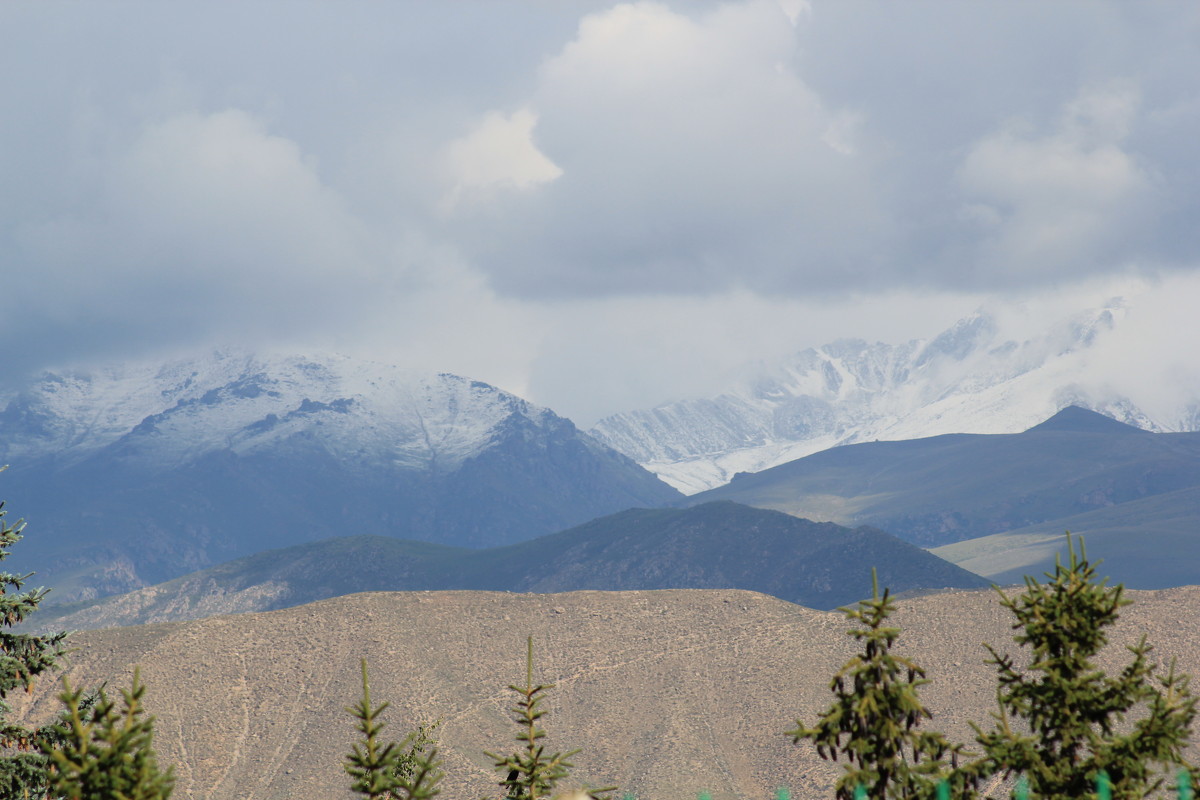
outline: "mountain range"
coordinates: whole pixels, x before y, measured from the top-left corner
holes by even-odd
[[[599,421],[590,432],[688,494],[724,485],[740,472],[756,472],[837,446],[879,440],[906,440],[950,433],[1016,433],[1042,421],[1067,405],[1077,405],[1144,429],[1158,431],[1200,430],[1200,403],[1195,399],[1173,411],[1151,413],[1112,388],[1105,376],[1094,373],[1095,348],[1120,337],[1127,308],[1116,298],[1103,307],[1083,312],[1027,338],[1011,338],[999,320],[983,311],[963,319],[930,340],[916,340],[894,345],[849,338],[801,351],[782,361],[747,367],[742,377],[716,396],[685,398],[653,408],[615,414]]]
[[[277,609],[356,592],[388,590],[478,590],[524,592],[721,588],[753,590],[812,608],[835,608],[853,603],[870,592],[870,570],[876,567],[881,583],[896,592],[986,587],[988,581],[881,531],[866,527],[852,529],[727,502],[715,502],[684,509],[634,509],[597,519],[576,528],[505,547],[475,550],[376,536],[345,537],[263,552],[129,593],[40,611],[36,620],[39,630],[81,629],[193,619],[212,615]]]
[[[728,500],[847,525],[872,525],[919,545],[991,579],[1010,583],[1053,567],[1055,555],[1065,549],[1065,530],[1084,535],[1090,554],[1107,560],[1113,579],[1141,589],[1200,583],[1200,543],[1195,530],[1200,518],[1200,432],[1151,433],[1079,407],[1070,407],[1020,434],[954,434],[904,441],[862,443],[835,448],[751,475],[738,476],[728,485],[692,496],[687,502]]]
[[[994,581],[1009,582],[1051,563],[1067,528],[1085,534],[1098,555],[1120,558],[1120,579],[1143,588],[1200,582],[1190,531],[1200,517],[1196,433],[1146,433],[1194,423],[1192,418],[1153,419],[1126,398],[1075,380],[1094,343],[1115,333],[1124,309],[1115,302],[1025,342],[1007,341],[997,322],[983,313],[962,321],[931,341],[892,346],[847,340],[803,352],[785,365],[758,373],[741,392],[608,418],[588,434],[553,412],[479,381],[336,356],[273,356],[229,350],[165,362],[49,372],[22,386],[0,390],[0,464],[8,463],[0,488],[32,525],[12,564],[54,587],[52,603],[75,603],[149,587],[254,554],[340,538],[381,536],[429,546],[418,559],[432,570],[433,547],[490,551],[543,537],[631,508],[654,509],[723,499],[853,528],[874,527],[957,562]],[[762,589],[799,602],[824,603],[818,596],[765,584],[689,582],[678,576],[639,587],[728,585]],[[648,466],[690,491],[715,480],[730,482],[688,498],[646,470]],[[1023,419],[1039,424],[1066,405],[1066,410],[1023,433],[960,433],[972,429],[1011,429]],[[465,584],[441,571],[444,586],[521,589],[525,583]],[[787,460],[753,474],[729,470]],[[682,480],[676,468],[708,478]],[[1154,544],[1130,544],[1150,531]],[[792,459],[825,443],[830,449]],[[412,588],[403,583],[359,588]]]
[[[44,374],[36,382],[0,397],[0,463],[12,465],[2,476],[4,497],[17,498],[32,532],[16,555],[18,567],[38,570],[61,602],[127,591],[262,550],[352,533],[385,535],[462,546],[491,547],[536,537],[630,507],[665,505],[680,496],[674,489],[556,414],[489,385],[448,374],[427,374],[341,357],[265,357],[227,351],[174,362]]]
[[[901,652],[928,669],[933,682],[921,689],[940,729],[963,742],[994,707],[995,677],[980,643],[1010,644],[1011,624],[992,591],[960,590],[1040,571],[1062,547],[1064,527],[1086,535],[1088,553],[1111,579],[1137,588],[1200,584],[1200,433],[1160,431],[1197,421],[1155,419],[1121,396],[1071,382],[1078,359],[1121,315],[1114,306],[1036,341],[998,344],[996,323],[980,314],[927,343],[895,347],[846,341],[813,350],[744,392],[603,421],[591,435],[553,412],[478,381],[338,357],[267,356],[228,351],[164,363],[49,373],[0,397],[0,495],[30,524],[6,569],[38,571],[60,605],[34,616],[50,627],[126,626],[75,633],[67,673],[75,686],[125,686],[133,664],[141,665],[164,759],[178,765],[179,798],[268,798],[346,794],[341,761],[354,732],[342,709],[356,698],[359,658],[370,661],[374,697],[393,701],[393,735],[434,719],[455,797],[496,792],[488,750],[510,740],[507,683],[519,678],[524,637],[533,635],[539,676],[554,684],[550,747],[582,747],[577,775],[645,796],[762,797],[785,785],[804,796],[826,794],[838,771],[782,734],[829,703],[828,679],[852,651],[843,616],[813,609],[850,604],[867,593],[871,567],[892,591],[913,593],[900,603]],[[1106,669],[1126,662],[1125,646],[1148,634],[1159,662],[1197,663],[1200,642],[1185,621],[1200,601],[1195,586],[1136,593],[1102,659]],[[45,720],[54,712],[56,687],[47,682],[11,701],[25,719]],[[728,484],[685,496],[637,464],[640,460],[689,491],[728,479]]]

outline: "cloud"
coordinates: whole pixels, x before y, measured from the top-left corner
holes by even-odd
[[[870,269],[871,247],[887,236],[887,224],[871,182],[869,164],[855,143],[856,115],[830,107],[795,73],[796,28],[775,2],[724,4],[692,17],[655,3],[623,4],[583,18],[575,38],[542,65],[528,106],[536,111],[539,149],[564,172],[561,177],[518,200],[498,199],[490,214],[468,217],[454,231],[502,291],[524,296],[639,293],[696,293],[742,286],[765,291],[844,282]]]
[[[322,327],[326,312],[342,313],[358,302],[365,310],[395,290],[399,276],[386,269],[373,235],[348,212],[339,193],[323,183],[313,162],[293,140],[269,132],[264,121],[242,110],[230,109],[206,115],[183,113],[149,125],[106,164],[95,190],[96,202],[82,214],[59,214],[18,224],[13,236],[16,293],[6,293],[11,316],[46,333],[26,356],[33,358],[38,346],[53,348],[64,338],[81,340],[75,346],[87,351],[86,331],[94,330],[103,346],[136,348],[197,340],[294,335],[309,326]]]
[[[704,389],[735,363],[852,335],[895,341],[932,333],[992,295],[999,304],[1034,295],[1074,308],[1080,288],[1138,277],[1195,305],[1200,249],[1200,160],[1194,157],[1200,105],[1197,9],[1186,3],[910,3],[779,0],[447,4],[408,2],[327,7],[251,0],[221,14],[202,4],[13,4],[0,11],[0,71],[17,79],[0,82],[0,378],[36,366],[231,341],[257,347],[331,348],[493,380],[584,418]]]
[[[981,239],[980,258],[976,269],[1000,283],[1037,281],[1040,277],[1055,279],[1094,272],[1101,263],[1116,267],[1141,255],[1154,206],[1155,180],[1134,155],[1123,148],[1137,109],[1137,91],[1127,83],[1115,83],[1086,91],[1066,105],[1053,131],[1040,136],[1026,126],[1016,123],[975,143],[966,156],[957,176],[968,201],[962,208],[962,219],[978,226]]]
[[[363,234],[336,192],[322,183],[313,160],[305,156],[296,141],[268,132],[264,121],[242,110],[230,109],[209,115],[185,114],[149,127],[115,166],[109,187],[111,223],[120,227],[121,241],[132,249],[128,264],[166,266],[178,276],[182,271],[203,282],[218,280],[253,289],[280,289],[278,279],[298,281],[310,276],[341,276],[365,266]]]
[[[562,170],[537,149],[532,136],[538,118],[527,107],[508,115],[489,113],[475,130],[447,145],[445,157],[454,187],[442,204],[447,212],[473,195],[486,195],[498,190],[525,190],[554,180],[562,175]]]
[[[1200,180],[1179,138],[1198,101],[1193,90],[1165,71],[1148,71],[1134,54],[1153,43],[1200,69],[1180,40],[1162,35],[1170,14],[1149,22],[1130,19],[1118,8],[988,6],[984,15],[932,6],[872,7],[871,13],[831,3],[795,4],[752,0],[700,8],[642,2],[621,4],[583,17],[573,38],[543,63],[522,105],[536,115],[537,151],[563,172],[517,197],[493,197],[457,218],[448,232],[502,293],[518,297],[702,294],[740,288],[767,294],[834,294],[921,285],[929,289],[1004,290],[1167,267],[1191,269],[1200,237],[1182,220],[1200,197]],[[1113,55],[1092,59],[1083,38]]]
[[[561,301],[537,314],[543,325],[525,383],[532,399],[568,413],[579,425],[588,426],[607,414],[637,408],[647,408],[681,398],[710,396],[725,391],[756,362],[783,359],[800,350],[844,337],[898,343],[919,337],[933,337],[980,306],[983,296],[966,293],[896,291],[839,298],[766,297],[744,289],[698,296],[581,298]]]

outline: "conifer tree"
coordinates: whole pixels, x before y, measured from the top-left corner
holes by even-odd
[[[352,779],[351,789],[371,800],[428,800],[439,794],[438,784],[443,777],[435,748],[431,744],[428,734],[429,728],[422,726],[412,733],[401,743],[380,741],[379,736],[386,725],[378,718],[390,703],[373,706],[370,697],[367,664],[364,658],[361,663],[362,681],[362,695],[357,705],[346,708],[358,721],[358,729],[363,737],[361,741],[354,744],[351,753],[346,756],[345,769]]]
[[[49,761],[46,752],[54,733],[50,727],[32,730],[9,720],[10,708],[4,700],[13,689],[31,689],[36,677],[52,668],[63,654],[65,633],[42,635],[12,632],[12,628],[22,623],[37,607],[47,592],[43,589],[22,591],[29,576],[0,571],[0,797],[40,797],[45,794]],[[0,561],[8,557],[14,544],[22,538],[24,523],[6,524],[4,504],[0,501]]]
[[[421,724],[400,743],[400,753],[392,770],[396,785],[391,791],[391,800],[423,800],[435,796],[438,792],[437,785],[443,777],[440,767],[433,733],[441,725],[440,720],[427,724]]]
[[[61,747],[51,752],[54,764],[51,774],[51,786],[54,797],[66,800],[168,800],[174,785],[173,769],[160,770],[153,746],[153,718],[145,715],[142,700],[145,688],[136,669],[130,690],[122,690],[122,707],[108,697],[103,689],[96,693],[95,707],[84,709],[84,692],[72,690],[64,677],[64,690],[60,697],[66,707],[67,722]]]
[[[486,755],[494,759],[496,770],[507,777],[498,783],[505,791],[505,800],[544,800],[551,797],[557,785],[568,777],[573,766],[569,759],[581,750],[547,754],[541,741],[547,734],[539,725],[539,720],[546,714],[539,706],[545,694],[554,684],[533,684],[533,647],[531,635],[527,641],[526,681],[524,686],[512,685],[507,687],[518,695],[517,705],[511,709],[518,727],[516,739],[524,748],[505,756],[484,751]],[[613,787],[585,791],[590,798],[602,800],[607,793],[613,791]]]
[[[1065,566],[1058,558],[1049,584],[1027,576],[1025,592],[1009,596],[1000,591],[1003,606],[1014,614],[1015,643],[1028,650],[1028,665],[1020,670],[1013,658],[987,646],[998,672],[998,704],[994,728],[986,732],[975,726],[987,770],[1025,776],[1030,796],[1039,800],[1062,800],[1095,797],[1098,776],[1105,772],[1113,800],[1142,799],[1163,785],[1167,770],[1185,767],[1183,752],[1196,711],[1196,700],[1189,692],[1187,676],[1177,673],[1173,661],[1163,676],[1148,658],[1152,649],[1144,638],[1128,649],[1133,660],[1113,677],[1097,668],[1094,659],[1108,641],[1106,630],[1117,621],[1119,609],[1128,603],[1121,585],[1108,586],[1088,559],[1081,539],[1077,551],[1068,534],[1069,563]]]
[[[918,688],[928,682],[923,669],[909,659],[891,652],[901,629],[884,624],[896,608],[886,587],[881,597],[874,568],[872,572],[872,599],[859,601],[857,607],[840,609],[854,625],[847,633],[863,644],[863,651],[845,664],[830,682],[836,699],[811,729],[798,720],[796,729],[788,732],[795,742],[812,740],[821,758],[835,761],[845,757],[845,770],[835,786],[838,800],[853,800],[858,789],[874,800],[907,800],[932,796],[937,782],[946,774],[945,757],[956,763],[961,748],[951,745],[941,733],[916,730],[931,715],[918,696]],[[954,780],[962,788],[963,778]]]

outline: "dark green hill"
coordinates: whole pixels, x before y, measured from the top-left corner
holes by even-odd
[[[213,614],[276,609],[350,593],[375,590],[433,590],[462,589],[523,592],[704,588],[749,589],[822,610],[852,603],[869,591],[869,569],[877,567],[881,584],[897,592],[946,588],[974,588],[989,585],[986,580],[869,526],[851,529],[830,523],[816,523],[777,512],[722,501],[685,509],[636,509],[605,517],[569,530],[499,549],[471,550],[372,536],[339,538],[262,553],[127,594],[40,613],[39,626],[84,628],[203,617]]]
[[[826,519],[846,525],[873,525],[916,544],[931,547],[1048,523],[1062,529],[1067,518],[1200,485],[1200,433],[1151,434],[1083,409],[1067,408],[1044,423],[1017,435],[949,435],[909,441],[864,443],[835,448],[760,473],[740,476],[728,485],[688,498],[694,503],[725,499],[814,519]]]

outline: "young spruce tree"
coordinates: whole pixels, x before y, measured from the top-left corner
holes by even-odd
[[[122,707],[109,698],[103,689],[96,693],[94,707],[85,708],[85,693],[72,690],[64,677],[64,690],[60,697],[66,707],[66,726],[62,733],[62,745],[50,753],[55,763],[50,775],[53,797],[65,800],[168,800],[174,786],[173,769],[160,770],[153,746],[153,718],[145,715],[142,699],[145,689],[135,669],[131,689],[122,691]]]
[[[1187,768],[1182,755],[1196,711],[1196,700],[1189,692],[1187,676],[1176,673],[1173,661],[1163,676],[1149,660],[1151,649],[1144,637],[1129,649],[1133,660],[1113,677],[1100,670],[1093,660],[1108,641],[1106,630],[1117,620],[1119,609],[1128,603],[1121,585],[1109,587],[1087,559],[1082,540],[1077,551],[1068,534],[1069,563],[1064,566],[1059,558],[1047,585],[1027,576],[1025,592],[1008,597],[1001,592],[1002,604],[1014,614],[1015,643],[1028,650],[1028,665],[1020,670],[1013,658],[987,646],[998,672],[998,710],[993,730],[975,729],[986,756],[981,766],[988,771],[1025,776],[1030,796],[1039,800],[1079,800],[1096,797],[1096,781],[1101,772],[1106,773],[1113,800],[1140,800],[1161,787],[1170,770]]]
[[[379,718],[389,703],[373,706],[370,697],[367,664],[364,658],[361,663],[362,681],[362,695],[357,705],[345,709],[358,720],[358,729],[363,737],[346,757],[344,768],[352,779],[351,789],[371,800],[430,800],[440,792],[438,784],[443,778],[436,751],[429,736],[433,726],[421,726],[401,743],[380,741],[379,737],[385,725]]]
[[[553,688],[553,684],[533,685],[533,645],[531,635],[527,641],[526,681],[524,686],[512,685],[507,687],[518,695],[517,705],[511,709],[518,727],[516,740],[524,745],[522,749],[504,757],[490,752],[484,754],[494,759],[496,770],[507,777],[498,784],[505,790],[505,800],[545,800],[551,797],[557,785],[568,777],[573,766],[569,759],[581,750],[576,749],[566,752],[545,753],[544,746],[539,742],[547,735],[537,722],[546,714],[539,706],[546,691]],[[594,800],[603,800],[614,787],[585,791]]]
[[[42,636],[26,633],[14,633],[11,629],[20,624],[36,609],[46,593],[43,589],[22,591],[29,576],[0,571],[0,797],[43,797],[47,788],[49,759],[46,753],[54,736],[50,728],[32,730],[9,720],[10,708],[4,699],[14,689],[30,689],[36,677],[54,667],[64,652],[65,633]],[[10,525],[3,519],[6,513],[0,501],[0,560],[7,558],[13,545],[22,538],[23,521]]]
[[[860,786],[872,800],[910,800],[933,797],[937,782],[947,775],[945,760],[948,755],[955,763],[961,748],[951,745],[941,733],[917,730],[923,721],[933,716],[919,698],[917,689],[928,682],[923,669],[909,659],[891,652],[901,629],[884,624],[896,608],[887,589],[880,596],[876,574],[872,569],[872,599],[860,601],[856,608],[841,609],[855,625],[847,633],[863,644],[863,651],[846,663],[830,682],[836,699],[812,729],[797,721],[797,729],[788,732],[795,742],[812,740],[821,758],[835,761],[845,757],[845,771],[835,786],[838,800],[851,800]]]

